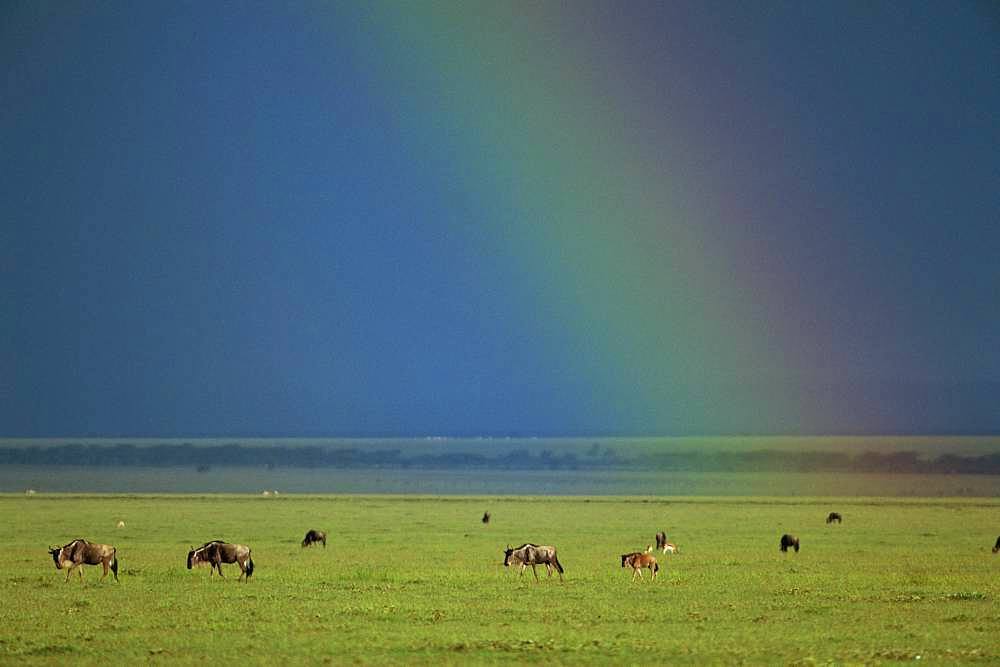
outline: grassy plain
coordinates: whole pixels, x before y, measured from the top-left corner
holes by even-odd
[[[804,663],[809,662],[1000,661],[1000,558],[989,551],[1000,529],[1000,499],[630,498],[343,496],[0,496],[0,519],[5,535],[0,547],[0,663],[32,664],[164,662],[173,664],[242,659],[250,664],[286,662],[389,663],[545,662],[550,663]],[[63,582],[45,549],[77,537],[116,544],[122,582],[98,582],[99,568],[89,568],[82,581]],[[227,566],[226,580],[183,566],[188,547],[215,538],[250,544],[257,570],[249,585],[237,582],[235,566]],[[557,545],[567,581],[521,578],[502,570],[502,547],[527,541]],[[664,567],[658,582],[631,584],[617,555],[646,546],[661,528],[681,547],[680,555],[659,557]],[[301,536],[311,527],[329,530],[329,547],[300,549]],[[801,553],[781,554],[777,542],[783,531],[801,536]],[[824,520],[831,509],[843,513],[844,524],[828,526]],[[487,508],[494,516],[489,526],[478,520]]]

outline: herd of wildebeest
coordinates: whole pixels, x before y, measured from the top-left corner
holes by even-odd
[[[66,570],[66,582],[75,569],[83,577],[82,565],[103,565],[102,581],[110,570],[118,582],[118,562],[116,548],[111,545],[94,543],[78,538],[61,547],[53,546],[48,549],[57,570]],[[241,572],[239,578],[248,581],[255,571],[250,546],[213,540],[188,551],[186,563],[189,570],[198,565],[209,565],[211,574],[217,572],[223,578],[222,564],[236,564]],[[562,581],[564,570],[554,546],[527,543],[515,548],[508,545],[504,552],[504,567],[519,566],[521,576],[529,565],[537,581],[536,565],[544,565],[551,578],[554,568]],[[651,575],[650,580],[655,579],[660,568],[650,543],[645,550],[621,554],[621,567],[633,569],[632,582],[638,577],[643,580],[642,569],[648,569]],[[310,529],[300,544],[303,548],[322,543],[324,549],[327,544],[327,532]],[[664,554],[679,553],[678,547],[667,539],[666,534],[662,531],[655,534],[656,549]],[[800,547],[799,538],[790,534],[782,534],[778,548],[784,553],[791,549],[798,553]],[[842,515],[832,511],[826,518],[826,524],[842,523]],[[991,551],[995,554],[1000,552],[1000,536]],[[490,522],[491,514],[487,511],[482,518],[483,525]],[[122,521],[118,523],[119,529],[125,525]]]

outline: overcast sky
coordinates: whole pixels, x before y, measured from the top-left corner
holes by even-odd
[[[1000,433],[1000,17],[992,2],[390,3],[6,2],[0,3],[0,436],[155,436]]]

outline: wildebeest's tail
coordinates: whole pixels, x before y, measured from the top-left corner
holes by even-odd
[[[553,563],[557,569],[557,570],[560,574],[564,574],[564,569],[560,563],[557,556],[553,556]]]
[[[116,549],[115,549],[112,556],[112,560],[110,564],[110,568],[113,574],[116,581],[119,581],[118,576],[118,562],[116,553]]]
[[[248,555],[246,570],[246,579],[248,579],[252,576],[254,569],[254,565],[252,559],[253,558]]]

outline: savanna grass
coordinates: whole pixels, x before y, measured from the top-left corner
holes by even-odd
[[[0,662],[31,664],[165,662],[174,664],[239,658],[254,663],[296,662],[425,663],[511,662],[582,663],[688,663],[891,662],[920,660],[1000,661],[1000,557],[989,552],[1000,528],[1000,502],[991,499],[957,500],[718,498],[582,498],[351,496],[112,496],[1,496],[0,514],[6,535],[0,547]],[[83,580],[64,583],[45,548],[79,536],[118,546],[121,583],[99,582],[100,568],[88,568]],[[187,549],[214,538],[250,544],[257,570],[248,585],[237,581],[237,567],[225,566],[225,580],[184,566]],[[567,581],[503,571],[502,549],[528,541],[557,545]],[[680,555],[658,555],[662,568],[658,581],[630,584],[631,572],[621,569],[619,554],[645,548],[661,528],[680,548]],[[299,547],[308,528],[329,530],[329,546]],[[801,537],[801,553],[780,554],[777,540],[786,531]],[[828,526],[824,520],[831,509],[844,514],[844,524]],[[487,526],[479,521],[487,508],[494,518]]]

